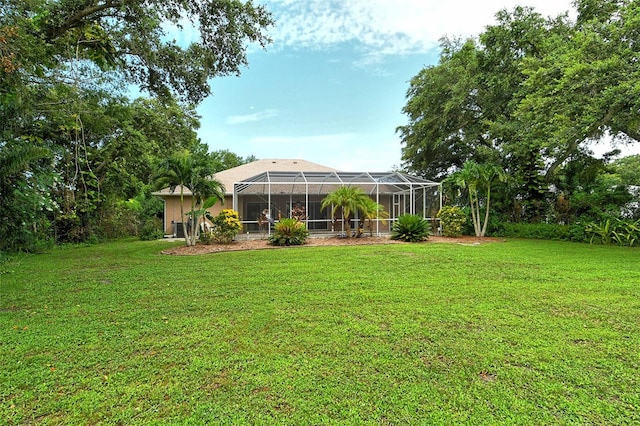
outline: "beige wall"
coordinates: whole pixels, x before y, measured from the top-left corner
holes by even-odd
[[[177,223],[188,220],[187,212],[189,212],[191,207],[192,196],[184,196],[184,211],[185,215],[183,219],[180,218],[180,196],[170,196],[168,197],[164,197],[165,202],[164,225],[164,231],[165,235],[170,235],[174,233],[172,221]],[[209,213],[213,216],[217,215],[224,209],[232,209],[232,197],[226,195],[224,205],[218,203],[208,209]]]

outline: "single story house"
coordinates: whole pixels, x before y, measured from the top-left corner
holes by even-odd
[[[232,208],[238,212],[243,225],[242,234],[270,232],[270,227],[265,224],[265,217],[276,221],[280,218],[297,216],[305,222],[310,232],[323,232],[340,231],[341,224],[333,220],[330,207],[322,209],[320,205],[327,194],[343,186],[357,186],[367,193],[371,198],[383,206],[390,216],[389,220],[374,220],[373,231],[377,234],[388,233],[395,218],[404,213],[419,214],[431,221],[435,230],[438,226],[435,217],[442,205],[441,184],[399,172],[342,172],[332,168],[300,159],[262,159],[217,173],[213,177],[225,186],[224,205],[217,204],[210,209],[211,215],[216,215],[224,208]],[[180,218],[180,188],[165,188],[152,194],[164,199],[164,227],[166,235],[182,236],[182,230],[179,224],[188,217]],[[191,204],[191,192],[185,187],[185,214]]]

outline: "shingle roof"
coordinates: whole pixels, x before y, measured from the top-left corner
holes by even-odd
[[[219,172],[214,175],[214,178],[224,185],[226,195],[232,195],[234,183],[243,181],[265,172],[279,171],[282,172],[336,172],[336,169],[301,159],[262,159]],[[173,191],[168,187],[153,193],[153,195],[172,195],[176,196],[180,194],[180,187],[176,187]],[[184,188],[184,195],[191,195],[191,191],[187,188]]]
[[[162,190],[154,192],[152,192],[152,195],[162,196],[166,196],[170,195],[179,196],[180,194],[180,190],[181,186],[176,186],[173,191],[172,191],[170,187],[163,188]],[[190,196],[192,194],[188,187],[184,187],[184,192],[182,193],[186,196]]]
[[[333,172],[338,170],[326,166],[300,159],[262,159],[217,173],[214,178],[224,185],[226,194],[233,195],[233,183],[244,181],[265,172],[279,171],[284,172]]]

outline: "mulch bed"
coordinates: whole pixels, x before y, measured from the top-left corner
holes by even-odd
[[[161,254],[174,255],[196,255],[231,251],[252,250],[290,248],[270,245],[266,240],[258,239],[254,240],[235,241],[229,244],[213,244],[207,245],[199,244],[195,246],[189,247],[184,246],[163,250]],[[310,237],[303,246],[292,246],[296,247],[339,246],[382,244],[416,244],[392,240],[388,237],[367,237],[347,239],[348,238],[328,237],[324,237],[318,238]],[[419,244],[444,243],[468,245],[477,245],[486,243],[503,242],[503,239],[488,237],[478,238],[480,237],[465,236],[456,238],[452,238],[437,236],[430,236],[428,240]]]

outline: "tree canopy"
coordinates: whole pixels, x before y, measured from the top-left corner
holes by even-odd
[[[192,103],[198,103],[209,94],[208,78],[239,73],[240,67],[247,64],[246,44],[251,42],[264,46],[270,41],[265,32],[266,28],[273,24],[272,18],[264,6],[235,0],[209,0],[205,1],[185,0],[142,1],[136,0],[63,0],[50,2],[39,0],[3,0],[2,9],[9,16],[5,32],[13,28],[30,39],[30,47],[19,43],[6,43],[15,48],[3,57],[10,57],[13,52],[13,62],[18,70],[26,64],[14,61],[18,58],[17,50],[28,50],[37,44],[47,60],[40,66],[49,68],[80,57],[91,61],[102,69],[119,69],[128,81],[153,94],[164,95],[169,91]],[[185,26],[194,26],[198,33],[197,41],[179,43],[176,39]]]
[[[25,241],[64,240],[82,240],[101,232],[95,225],[109,219],[118,220],[112,208],[120,202],[150,191],[151,177],[160,161],[181,150],[196,152],[204,148],[196,133],[200,123],[196,105],[210,94],[210,78],[238,74],[247,61],[246,53],[249,43],[264,47],[269,41],[267,31],[274,21],[266,8],[251,1],[227,0],[171,0],[167,1],[109,0],[0,0],[0,197],[1,249],[31,249]],[[225,150],[219,150],[216,168],[233,166],[244,160]],[[145,98],[131,99],[132,87],[145,94]]]
[[[424,68],[411,80],[404,111],[409,123],[397,128],[403,143],[402,155],[405,167],[410,171],[431,179],[442,179],[462,168],[467,161],[492,164],[503,168],[512,177],[496,203],[523,219],[540,218],[543,203],[560,194],[559,189],[572,169],[596,161],[591,149],[605,137],[619,143],[637,143],[640,139],[640,94],[638,61],[640,46],[637,42],[640,31],[640,2],[628,0],[575,0],[577,16],[573,21],[567,13],[556,17],[545,17],[529,7],[516,7],[512,11],[502,10],[496,14],[497,23],[487,27],[478,37],[465,40],[445,38],[441,40],[442,52],[438,64]],[[565,187],[566,195],[581,189]]]

